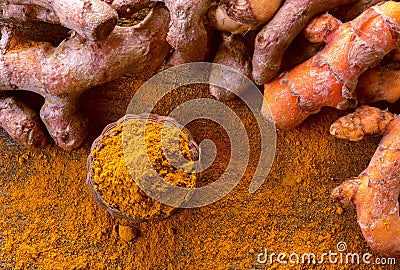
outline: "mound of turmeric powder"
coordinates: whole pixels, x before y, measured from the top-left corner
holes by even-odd
[[[126,216],[128,220],[140,221],[149,220],[158,220],[168,217],[174,212],[175,208],[161,203],[147,195],[138,185],[136,179],[142,179],[149,180],[160,175],[164,180],[173,185],[193,189],[196,185],[197,175],[190,172],[194,164],[190,149],[188,136],[178,128],[170,125],[164,129],[162,123],[149,121],[145,122],[137,119],[129,119],[106,132],[98,143],[99,147],[93,149],[91,155],[93,161],[90,172],[94,184],[93,188],[101,197],[103,203],[108,207],[116,210]],[[168,150],[168,158],[173,159],[180,154],[186,158],[185,171],[178,169],[171,165],[165,154]],[[180,138],[177,144],[176,138]],[[143,135],[145,147],[143,145]]]

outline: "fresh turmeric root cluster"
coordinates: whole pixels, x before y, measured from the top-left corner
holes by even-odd
[[[22,102],[14,103],[15,108],[11,111],[25,114],[24,119],[30,120],[20,125],[16,121],[12,124],[0,123],[18,141],[28,146],[41,145],[45,140],[39,134],[49,133],[57,145],[65,149],[77,148],[85,138],[85,122],[79,113],[78,101],[81,93],[95,86],[117,78],[125,74],[139,74],[145,71],[155,71],[163,64],[170,66],[199,61],[212,61],[232,67],[260,84],[264,84],[279,74],[283,56],[290,45],[314,15],[335,9],[339,15],[342,6],[358,10],[357,14],[376,1],[339,0],[319,1],[276,0],[272,1],[258,0],[247,0],[243,1],[231,0],[216,1],[208,0],[183,1],[123,0],[75,0],[71,1],[51,0],[42,1],[34,0],[6,0],[2,5],[0,52],[0,90],[24,90],[36,92],[44,97],[45,103],[40,112],[40,119]],[[118,19],[140,11],[151,6],[153,8],[147,18],[136,26],[122,27],[117,25]],[[210,91],[217,99],[226,100],[235,97],[231,92],[211,86]],[[28,36],[39,42],[33,44],[24,41]],[[22,43],[31,45],[23,48],[14,45]],[[54,35],[49,35],[45,29],[50,29]],[[374,62],[378,62],[379,56],[374,58]],[[346,13],[347,18],[352,16]],[[381,15],[385,18],[391,16]]]
[[[87,21],[82,21],[82,15],[66,14],[71,21],[77,20],[76,25],[85,29],[85,33],[77,34],[68,37],[56,46],[48,42],[39,42],[25,48],[19,48],[14,45],[26,43],[25,37],[12,21],[5,20],[1,26],[0,55],[0,91],[13,90],[26,90],[38,93],[44,97],[44,104],[40,111],[41,124],[35,111],[29,109],[23,102],[7,102],[8,97],[0,98],[0,103],[7,104],[0,109],[1,124],[11,136],[21,143],[28,146],[39,146],[44,144],[47,131],[58,146],[68,150],[78,147],[86,137],[86,124],[79,111],[79,97],[85,91],[97,85],[116,79],[125,74],[137,74],[158,68],[168,54],[170,47],[166,41],[166,35],[168,30],[169,14],[167,9],[158,4],[141,24],[135,26],[127,27],[114,26],[109,30],[110,21],[104,24],[97,21],[103,18],[88,13],[95,11],[89,1],[80,1],[81,5],[63,0],[59,3],[55,1],[49,1],[47,8],[55,8],[47,13],[51,14],[48,18],[53,19],[58,16],[56,7],[61,9],[68,3],[75,6],[69,8],[81,7],[80,12],[88,16]],[[104,9],[114,11],[106,3],[95,1],[99,5],[105,5]],[[22,11],[26,12],[31,11],[30,18],[34,16],[32,5],[27,7],[32,8]],[[99,29],[87,30],[98,22]],[[41,21],[43,13],[39,13],[36,19]],[[23,20],[28,14],[22,13],[19,19]],[[5,5],[3,10],[6,14],[9,6]],[[43,11],[43,7],[34,7],[39,11]],[[13,1],[12,3],[25,3],[25,1]],[[80,25],[87,24],[89,28]],[[43,130],[43,124],[48,131]],[[116,16],[117,12],[110,12]],[[47,1],[37,1],[41,3]]]
[[[292,128],[298,125],[310,115],[317,112],[325,105],[341,109],[351,108],[359,104],[371,104],[381,100],[394,104],[400,97],[400,89],[398,80],[399,54],[400,5],[397,1],[378,4],[368,9],[355,19],[341,25],[325,18],[326,24],[317,21],[303,33],[308,40],[320,41],[325,39],[326,46],[311,58],[277,77],[264,85],[265,102],[263,108],[265,115],[271,117],[278,127],[283,129]],[[336,137],[353,141],[361,140],[365,135],[384,135],[367,168],[357,177],[346,181],[332,191],[332,198],[355,206],[357,213],[357,220],[367,242],[374,251],[385,256],[400,257],[400,229],[399,206],[400,184],[400,118],[389,111],[363,105],[353,113],[341,118],[331,125],[330,133]],[[318,32],[313,32],[324,24],[328,29],[321,39]],[[391,63],[381,64],[384,58]]]
[[[331,17],[315,21],[303,30],[303,35],[307,40],[319,42],[325,39],[325,47],[308,60],[283,73],[264,85],[264,98],[263,112],[275,122],[278,128],[284,129],[296,127],[310,115],[318,112],[324,105],[340,109],[354,108],[357,104],[372,104],[378,101],[393,103],[400,99],[400,89],[398,81],[400,24],[400,2],[390,2],[380,3],[368,9],[352,21],[342,24],[336,24]],[[358,141],[368,135],[384,135],[368,166],[358,177],[347,180],[332,191],[331,197],[347,204],[353,204],[357,212],[357,220],[367,242],[374,251],[385,256],[400,257],[400,229],[399,206],[400,184],[400,118],[389,111],[363,105],[356,109],[355,112],[339,119],[331,125],[330,133],[338,138]],[[320,28],[322,24],[326,29]],[[313,30],[323,29],[319,32]]]
[[[210,50],[210,37],[214,35],[206,18],[211,6],[211,0],[180,1],[163,0],[162,4],[149,0],[118,0],[112,1],[90,0],[75,0],[71,1],[51,0],[42,1],[34,0],[8,0],[2,2],[0,25],[1,34],[0,45],[0,91],[17,90],[25,90],[35,92],[44,97],[44,104],[40,111],[40,116],[23,102],[8,94],[0,97],[0,115],[2,120],[0,124],[15,140],[27,146],[42,146],[46,141],[47,132],[59,146],[68,150],[78,147],[86,138],[86,124],[79,112],[79,97],[85,91],[97,85],[116,79],[125,74],[140,75],[145,72],[150,74],[155,71],[165,62],[167,66],[206,60]],[[137,25],[129,27],[117,26],[118,18],[141,10],[150,6],[154,7],[145,19]],[[257,19],[267,20],[278,8],[280,1],[276,1],[271,10],[264,14],[255,13]],[[248,20],[252,18],[254,10],[260,10],[258,3],[253,1],[249,6]],[[242,3],[232,3],[228,5],[233,9]]]
[[[374,107],[362,106],[353,113],[341,118],[331,126],[331,134],[337,137],[352,140],[360,140],[364,135],[375,134],[383,134],[383,137],[367,168],[357,177],[346,181],[332,191],[331,197],[346,204],[352,203],[356,207],[358,223],[367,242],[374,251],[386,256],[396,257],[400,256],[400,226],[399,205],[400,183],[400,117]]]
[[[0,113],[7,120],[0,123],[15,140],[27,146],[41,146],[45,141],[45,134],[49,133],[58,146],[68,150],[78,147],[86,138],[86,124],[79,112],[79,97],[85,91],[97,85],[116,79],[125,74],[131,74],[140,76],[144,73],[151,76],[166,60],[167,65],[176,65],[196,61],[204,61],[208,50],[208,35],[203,18],[211,3],[211,0],[181,1],[163,1],[164,5],[159,3],[152,5],[152,10],[143,21],[136,25],[128,27],[117,26],[118,15],[139,11],[149,6],[153,1],[117,1],[83,0],[64,1],[58,0],[39,1],[35,0],[11,0],[2,2],[2,17],[0,21],[1,34],[0,45],[0,91],[15,90],[24,90],[36,92],[44,97],[45,101],[40,113],[40,118],[22,102],[10,102],[9,98],[3,101],[4,105]],[[46,30],[50,29],[59,38],[49,37]],[[25,40],[27,36],[32,37],[32,32],[36,43],[32,44],[32,40]],[[44,30],[39,27],[43,22],[48,24]],[[66,35],[64,29],[73,30],[72,34]],[[30,44],[24,47],[14,45]]]
[[[400,36],[398,30],[400,26],[400,4],[392,1],[376,5],[368,9],[355,19],[342,25],[327,38],[325,47],[313,57],[276,78],[264,85],[264,94],[265,100],[262,110],[266,116],[271,116],[277,127],[283,129],[293,128],[303,122],[309,115],[317,113],[324,105],[340,109],[346,109],[354,107],[357,103],[356,89],[359,76],[368,69],[380,63],[385,55],[398,47]]]

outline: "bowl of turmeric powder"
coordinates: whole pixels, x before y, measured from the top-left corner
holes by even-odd
[[[200,174],[196,172],[195,164],[200,155],[200,150],[189,131],[172,118],[153,114],[128,114],[117,121],[106,126],[98,138],[94,140],[87,161],[87,177],[86,182],[93,194],[97,204],[106,209],[112,216],[122,218],[132,222],[154,221],[164,219],[177,212],[179,208],[175,203],[173,206],[164,204],[157,200],[141,189],[143,183],[139,185],[138,179],[145,182],[159,176],[167,183],[188,189],[195,188]],[[184,170],[175,167],[171,161],[171,152],[178,152],[185,159]]]

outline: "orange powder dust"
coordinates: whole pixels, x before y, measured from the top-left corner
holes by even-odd
[[[311,269],[383,269],[377,265],[355,264],[331,264],[327,261],[317,265],[291,264],[281,265],[276,260],[265,265],[257,265],[257,256],[266,249],[269,254],[314,252],[317,256],[329,251],[337,252],[337,243],[346,243],[348,252],[372,253],[371,260],[379,257],[366,244],[361,234],[353,207],[343,205],[330,199],[330,191],[347,178],[358,175],[367,165],[380,139],[376,137],[367,138],[359,142],[352,142],[336,139],[329,135],[329,125],[345,112],[339,112],[333,109],[323,109],[319,114],[312,116],[297,129],[277,134],[277,150],[272,169],[261,188],[253,194],[248,193],[248,187],[258,163],[259,132],[250,111],[239,101],[226,102],[243,121],[248,133],[251,147],[249,165],[239,184],[225,198],[204,207],[183,210],[162,221],[141,223],[137,225],[113,217],[105,210],[97,205],[90,190],[85,183],[87,173],[85,165],[92,141],[98,136],[105,126],[123,116],[130,99],[142,82],[125,76],[119,80],[93,89],[82,96],[83,112],[89,120],[90,136],[86,144],[79,149],[67,152],[51,145],[43,149],[27,149],[13,143],[4,132],[0,132],[0,150],[2,157],[0,167],[0,269],[207,269]],[[200,120],[189,124],[188,128],[197,143],[209,138],[216,144],[218,154],[212,166],[203,173],[198,185],[202,186],[216,180],[228,165],[230,154],[229,137],[217,123]],[[209,97],[207,88],[202,86],[190,86],[165,97],[157,106],[155,113],[166,116],[180,102],[197,97]],[[385,269],[396,269],[396,266],[386,265]]]

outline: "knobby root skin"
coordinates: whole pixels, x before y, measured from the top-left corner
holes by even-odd
[[[204,61],[207,51],[207,42],[208,34],[204,23],[205,19],[204,18],[207,11],[211,4],[211,0],[183,0],[179,1],[171,0],[163,0],[159,1],[153,0],[116,0],[112,1],[106,1],[121,14],[137,12],[147,6],[152,2],[163,2],[169,11],[171,19],[167,36],[167,41],[174,50],[168,59],[167,66],[174,66],[186,63]]]
[[[48,132],[52,137],[56,144],[67,150],[75,148],[83,143],[87,136],[87,126],[86,121],[81,114],[79,110],[79,95],[74,98],[72,97],[67,98],[51,97],[47,98],[40,111],[40,116]]]
[[[60,22],[59,17],[51,10],[44,7],[30,4],[21,5],[11,4],[5,4],[3,10],[3,19],[22,21],[31,21],[35,22],[39,21],[46,22],[54,24],[59,24]]]
[[[271,19],[281,5],[282,0],[231,0],[223,1],[217,5],[214,5],[208,10],[207,15],[211,25],[216,29],[222,31],[229,32],[233,34],[243,34],[256,29],[261,25],[265,24],[269,20]]]
[[[310,0],[304,1],[286,0],[273,17],[259,32],[256,38],[254,53],[252,60],[253,72],[253,79],[257,84],[262,85],[266,83],[275,77],[280,69],[283,54],[294,39],[307,24],[310,19],[317,14],[331,9],[340,5],[347,4],[355,0],[334,0],[322,1]]]
[[[383,256],[400,257],[400,218],[399,213],[400,173],[400,117],[397,115],[387,128],[385,134],[380,143],[367,168],[357,177],[346,181],[332,191],[331,197],[344,203],[351,203],[355,206],[357,213],[357,221],[366,240],[369,245],[374,251]]]
[[[389,1],[375,6],[367,10],[354,20],[343,24],[333,33],[329,36],[326,47],[308,60],[281,75],[270,82],[264,85],[264,100],[262,111],[265,116],[269,115],[268,110],[271,111],[271,116],[277,128],[282,129],[294,128],[305,120],[309,115],[317,113],[324,105],[340,109],[353,108],[357,103],[355,91],[358,77],[370,67],[378,64],[386,54],[398,46],[399,35],[398,31],[400,20],[400,3]]]
[[[329,35],[338,29],[342,22],[330,14],[325,13],[311,19],[304,28],[301,33],[309,42],[314,43],[321,43],[326,41]]]
[[[332,11],[333,15],[339,19],[343,21],[348,21],[352,20],[362,13],[362,12],[371,7],[383,1],[381,0],[357,0],[355,2],[341,6],[340,6]]]
[[[286,50],[282,57],[282,63],[280,68],[280,72],[286,71],[300,64],[313,56],[324,47],[327,39],[330,34],[337,30],[337,29],[342,23],[330,14],[325,13],[321,15],[318,15],[309,21],[300,34],[294,39],[290,45]]]
[[[183,0],[179,1],[171,0],[164,0],[166,6],[170,12],[171,19],[169,29],[167,36],[167,40],[168,42],[174,50],[168,61],[170,65],[174,66],[186,63],[201,61],[203,61],[205,57],[207,49],[207,39],[208,35],[203,22],[204,21],[204,17],[211,3],[211,0]]]
[[[8,0],[8,3],[19,5],[37,5],[53,11],[58,18],[60,23],[64,26],[75,31],[83,37],[87,38],[94,41],[105,39],[113,30],[117,23],[117,12],[101,0],[71,0],[67,1],[59,0]]]
[[[133,27],[116,27],[109,37],[100,41],[83,40],[78,34],[64,41],[57,47],[44,43],[24,49],[10,50],[0,56],[0,91],[11,90],[26,90],[35,92],[45,97],[45,103],[41,110],[41,117],[48,131],[58,145],[65,149],[72,149],[78,147],[84,139],[86,132],[84,123],[78,109],[78,100],[81,93],[93,87],[115,79],[125,74],[148,74],[157,70],[168,54],[170,47],[165,40],[168,29],[169,15],[168,10],[161,5],[157,5],[144,21]]]
[[[400,97],[400,70],[383,69],[382,67],[377,66],[377,67],[370,69],[365,72],[359,77],[359,81],[356,90],[357,98],[361,104],[372,104],[378,101],[385,101],[389,103],[395,103]]]
[[[0,27],[0,32],[1,36],[0,41],[0,53],[4,53],[11,48],[13,48],[17,43],[21,41],[25,41],[25,40],[21,35],[19,31],[12,25],[8,23],[6,23],[1,26]]]
[[[394,118],[393,114],[386,110],[382,110],[377,108],[364,105],[357,108],[354,112],[340,118],[331,125],[330,130],[330,134],[338,138],[342,139],[346,139],[352,141],[358,141],[362,139],[367,135],[382,135],[385,131]]]
[[[246,38],[241,35],[234,35],[226,33],[222,33],[222,40],[219,47],[216,55],[213,62],[217,64],[221,64],[229,67],[239,72],[245,76],[250,77],[251,75],[251,56]],[[239,93],[240,89],[231,89],[229,90],[210,84],[209,88],[210,94],[214,96],[217,100],[226,101],[235,98],[235,93]],[[224,85],[230,85],[235,86],[240,84],[239,82],[235,82],[236,76],[232,79],[229,75],[224,77],[218,78],[215,80],[224,80],[229,81]],[[215,73],[216,69],[211,69],[210,77],[212,81],[214,76],[218,76],[215,74],[220,74],[220,72]]]
[[[69,29],[62,26],[59,23],[58,17],[51,11],[40,6],[26,5],[19,5],[7,4],[3,10],[3,18],[5,23],[12,24],[21,37],[25,37],[30,40],[40,42],[44,41],[49,42],[55,46],[57,46],[63,40],[69,36]]]
[[[47,141],[47,137],[44,131],[43,126],[36,112],[32,109],[28,107],[21,101],[17,98],[12,96],[6,96],[3,92],[0,98],[0,121],[1,125],[10,136],[19,143],[28,147],[43,147]]]

